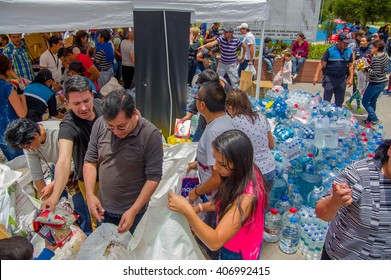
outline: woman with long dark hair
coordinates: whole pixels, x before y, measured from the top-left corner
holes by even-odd
[[[8,124],[15,120],[19,118],[24,118],[27,114],[27,106],[26,99],[25,95],[21,94],[19,95],[17,92],[9,82],[7,82],[7,78],[9,75],[12,68],[12,64],[9,58],[1,54],[0,57],[0,148],[7,160],[11,160],[18,156],[23,154],[23,151],[19,150],[13,150],[6,142],[3,135],[5,131]]]
[[[238,130],[229,130],[217,137],[213,142],[213,155],[216,161],[214,167],[221,176],[221,182],[214,200],[192,207],[186,198],[169,192],[168,207],[172,210],[180,213],[185,216],[193,230],[200,240],[212,250],[221,249],[220,259],[258,259],[260,254],[263,234],[264,212],[267,206],[267,194],[264,181],[261,172],[253,161],[254,152],[251,141],[244,133]],[[211,228],[200,219],[197,214],[203,211],[216,211],[218,223],[216,229]]]

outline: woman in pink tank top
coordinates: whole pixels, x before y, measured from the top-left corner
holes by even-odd
[[[260,170],[253,161],[253,147],[249,137],[239,130],[229,130],[217,137],[212,143],[215,162],[214,168],[218,171],[222,179],[214,200],[192,207],[185,197],[169,193],[168,208],[184,215],[196,235],[212,250],[221,249],[220,259],[233,259],[237,260],[246,259],[253,260],[259,258],[262,242],[264,222],[264,212],[267,206],[267,195],[264,180]],[[203,222],[197,214],[202,211],[217,211],[218,224],[215,230]]]

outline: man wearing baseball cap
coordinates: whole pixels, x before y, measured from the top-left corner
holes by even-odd
[[[225,34],[214,41],[208,43],[200,47],[199,50],[201,50],[206,47],[206,48],[210,49],[216,45],[219,44],[221,52],[220,60],[216,71],[219,76],[224,77],[225,74],[227,74],[229,78],[232,85],[238,82],[239,80],[237,68],[236,69],[238,58],[237,53],[237,49],[242,46],[244,55],[247,50],[247,46],[244,44],[237,38],[233,36],[234,29],[228,26],[223,28]],[[239,62],[245,61],[243,55]]]
[[[54,83],[53,77],[51,71],[47,69],[41,69],[35,78],[34,82],[30,84],[25,88],[24,93],[26,97],[26,101],[28,109],[27,117],[33,121],[38,122],[42,121],[42,117],[45,113],[48,108],[49,111],[49,115],[58,118],[56,119],[61,119],[64,117],[63,114],[59,113],[57,109],[57,104],[55,94],[51,89],[51,88]]]
[[[253,65],[253,63],[255,52],[255,36],[250,32],[249,25],[246,23],[241,23],[241,25],[237,27],[241,33],[241,34],[245,35],[242,42],[248,47],[246,52],[244,56],[244,62],[240,63],[238,71],[239,77],[241,76],[241,71],[246,69],[248,65]]]
[[[336,106],[341,107],[344,101],[346,86],[352,86],[353,82],[353,54],[351,50],[347,48],[350,41],[346,32],[343,32],[339,34],[337,43],[326,50],[316,70],[313,80],[314,85],[318,82],[320,70],[323,70],[323,76],[322,85],[324,89],[324,100],[330,102],[334,93],[335,102]]]

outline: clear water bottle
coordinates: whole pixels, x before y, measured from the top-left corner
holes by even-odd
[[[315,208],[316,206],[317,201],[318,201],[322,198],[323,194],[323,187],[314,187],[314,189],[309,193],[308,198],[308,207]]]
[[[290,218],[290,222],[284,227],[281,233],[281,235],[279,243],[279,247],[281,251],[287,254],[293,254],[297,252],[300,238],[300,232],[299,225],[298,225],[296,217],[295,218],[294,216]]]
[[[273,208],[266,213],[265,218],[265,224],[263,238],[264,241],[272,243],[278,241],[281,229],[281,215],[279,214],[277,209]]]
[[[295,188],[292,195],[289,197],[289,201],[292,207],[296,207],[294,208],[299,209],[303,206],[303,198],[301,194],[300,195],[300,190],[299,188]]]
[[[299,214],[297,213],[298,211],[296,208],[292,207],[290,207],[288,211],[285,212],[282,216],[282,227],[289,223],[291,217],[294,216],[296,217],[298,222],[299,222],[300,218]]]
[[[313,258],[315,260],[320,260],[321,258],[321,256],[324,244],[324,238],[322,237],[320,237],[317,242],[314,255]]]
[[[287,191],[288,188],[287,183],[284,178],[280,177],[278,177],[274,179],[271,191],[269,195],[269,206],[274,207],[278,201],[281,197],[286,195]]]
[[[275,204],[275,208],[277,209],[280,214],[281,215],[282,215],[287,211],[289,210],[290,206],[290,204],[287,197],[285,196],[286,195],[282,196],[280,200]]]
[[[309,241],[308,246],[308,251],[305,257],[308,260],[313,260],[314,258],[316,248],[317,244],[317,239],[314,237]]]

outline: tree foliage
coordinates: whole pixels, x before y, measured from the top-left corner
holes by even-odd
[[[331,4],[333,13],[335,17],[339,17],[346,21],[350,22],[354,22],[359,21],[363,24],[366,25],[367,22],[388,21],[391,19],[391,1],[387,0],[334,0]]]

